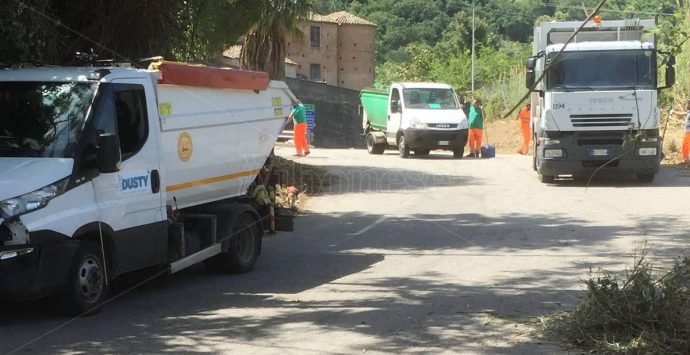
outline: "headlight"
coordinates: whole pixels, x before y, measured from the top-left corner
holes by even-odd
[[[655,147],[647,147],[643,148],[639,148],[638,154],[641,156],[656,156],[657,154],[657,148]]]
[[[657,137],[644,137],[640,140],[643,142],[658,142],[659,140],[659,138]]]
[[[547,158],[560,158],[564,156],[563,151],[562,149],[544,149],[544,157]]]
[[[0,201],[0,209],[2,212],[2,218],[6,219],[26,213],[46,206],[50,200],[64,193],[69,178],[65,178],[57,182],[32,192],[13,198],[2,201]]]
[[[426,129],[427,127],[426,123],[424,123],[416,117],[412,117],[410,121],[411,127],[417,129]]]

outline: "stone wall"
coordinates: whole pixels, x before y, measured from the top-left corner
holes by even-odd
[[[359,91],[341,88],[321,83],[288,78],[286,81],[291,90],[304,104],[315,104],[315,115],[314,146],[318,148],[362,148],[365,144],[360,136],[362,132],[361,119],[359,112]]]

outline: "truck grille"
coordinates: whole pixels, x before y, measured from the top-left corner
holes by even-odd
[[[628,114],[582,114],[570,115],[571,121],[573,127],[594,127],[617,126],[628,126],[632,119],[633,115],[632,113]]]
[[[457,124],[439,123],[429,123],[428,126],[430,128],[435,128],[452,129],[457,128]]]

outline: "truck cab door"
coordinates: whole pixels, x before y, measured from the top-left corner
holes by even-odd
[[[388,144],[395,146],[397,146],[397,134],[400,128],[401,124],[403,104],[402,102],[399,88],[393,87],[390,92],[387,111],[387,125],[386,136]]]
[[[94,186],[95,198],[102,221],[112,229],[112,254],[116,274],[122,273],[153,265],[164,263],[166,259],[167,237],[165,212],[160,185],[160,166],[158,148],[158,139],[157,112],[154,100],[148,99],[154,97],[152,84],[142,79],[129,79],[103,84],[95,125],[98,131],[117,134],[120,143],[121,159],[119,172],[102,173],[92,180]]]

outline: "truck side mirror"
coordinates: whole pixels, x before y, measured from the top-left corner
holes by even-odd
[[[528,59],[526,63],[526,68],[528,71],[532,71],[536,68],[536,64],[538,59],[537,57],[532,57]]]
[[[676,60],[674,55],[669,52],[658,52],[667,56],[666,64],[665,79],[665,84],[663,87],[659,87],[659,89],[664,89],[672,87],[675,83],[676,76],[675,73],[675,68]]]
[[[398,100],[394,100],[392,101],[391,102],[391,111],[392,113],[396,113],[399,112],[400,107],[400,103]]]
[[[97,166],[99,173],[111,173],[118,172],[121,159],[120,144],[117,135],[110,133],[103,133],[99,135],[97,150]]]
[[[525,83],[527,89],[531,89],[535,82],[535,74],[534,70],[529,70],[526,72],[526,76]]]

